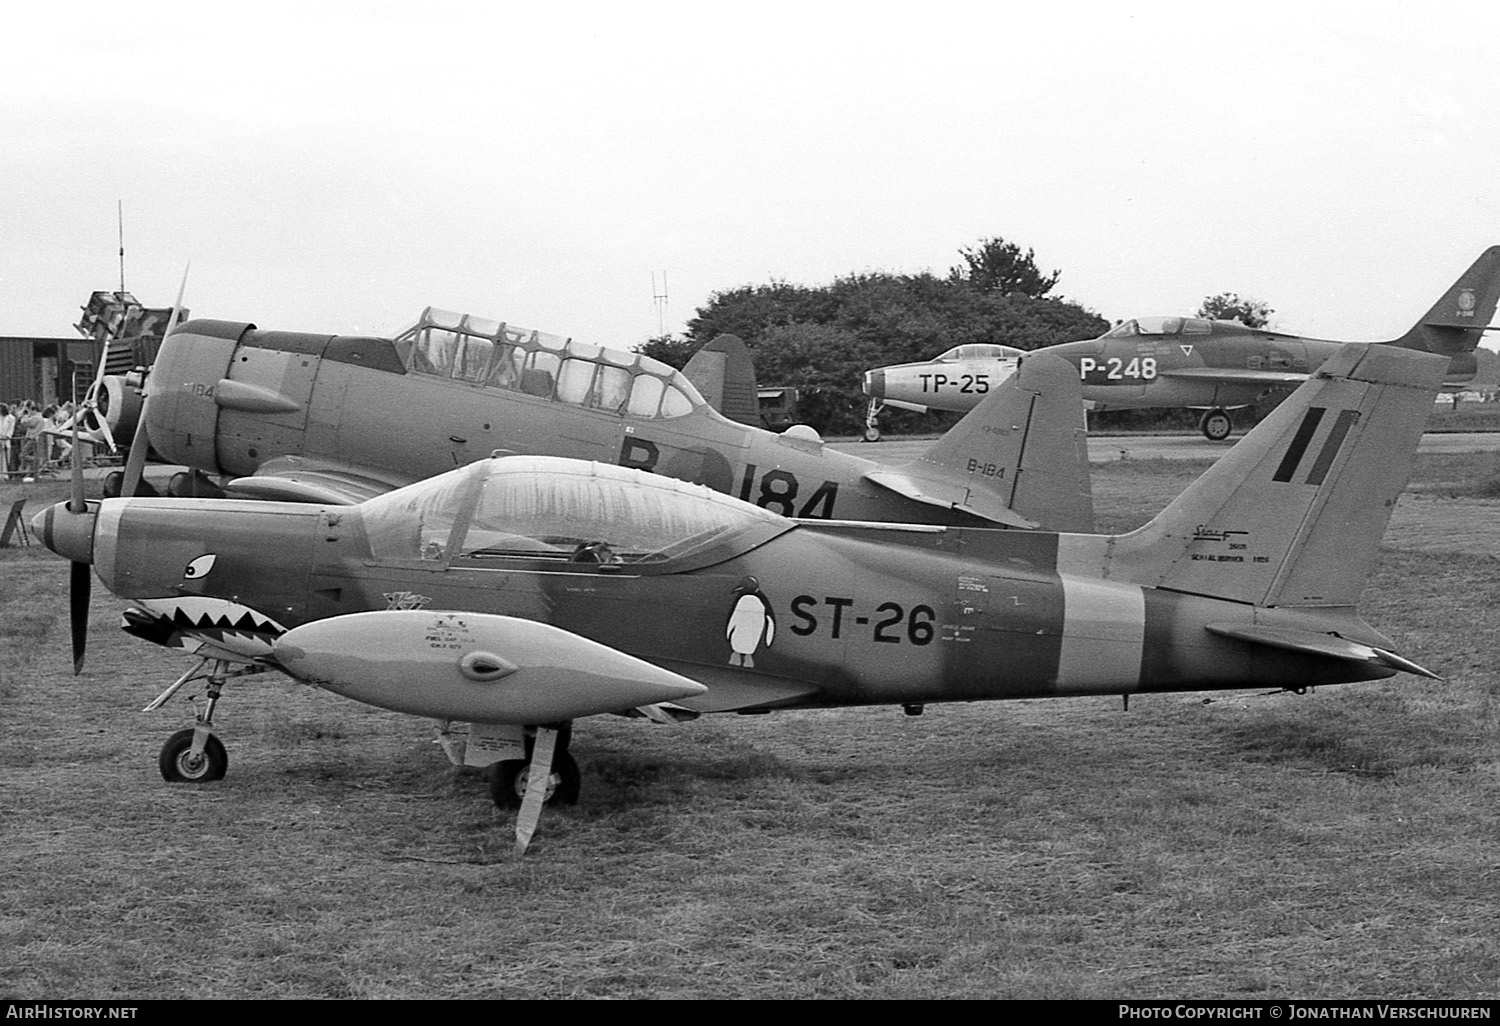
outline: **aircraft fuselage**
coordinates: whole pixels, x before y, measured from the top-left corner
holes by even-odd
[[[1061,357],[1077,368],[1085,402],[1097,410],[1155,408],[1230,409],[1249,405],[1273,393],[1292,389],[1331,357],[1344,343],[1257,330],[1230,323],[1168,317],[1197,330],[1142,333],[1063,343],[1035,351]],[[973,359],[942,364],[918,363],[883,368],[866,374],[866,393],[892,406],[966,412],[983,399],[993,382],[1014,372],[1011,361]],[[1460,387],[1473,381],[1494,359],[1492,352],[1476,351],[1452,355],[1446,381],[1448,387]]]
[[[1389,676],[1394,670],[1302,653],[1271,651],[1208,632],[1203,626],[1237,623],[1333,630],[1379,645],[1389,644],[1348,610],[1280,611],[1068,573],[1094,539],[1084,536],[968,529],[803,524],[720,562],[599,566],[546,557],[382,555],[372,543],[359,508],[237,501],[118,499],[100,505],[94,565],[106,588],[151,610],[151,622],[134,632],[169,645],[173,629],[216,636],[219,645],[245,659],[267,656],[275,636],[303,623],[355,612],[396,609],[457,610],[540,620],[707,684],[709,693],[682,704],[703,711],[786,705],[838,706],[1335,683]],[[749,582],[773,628],[756,637],[738,609]],[[473,710],[425,708],[420,695],[402,693],[402,712],[483,719]],[[1204,547],[1229,551],[1222,539]]]
[[[806,428],[778,434],[732,422],[698,401],[660,401],[649,415],[634,415],[623,403],[609,408],[584,389],[578,401],[564,401],[568,359],[534,390],[528,377],[510,389],[452,374],[414,373],[390,339],[262,331],[243,323],[199,320],[187,323],[164,342],[154,367],[146,416],[152,445],[167,459],[213,475],[248,479],[272,465],[287,473],[325,469],[369,481],[371,495],[499,453],[563,455],[635,468],[699,483],[789,517],[973,525],[989,523],[977,516],[902,496],[865,479],[879,464],[828,448]],[[993,466],[993,452],[976,444],[968,464],[979,478]],[[1050,523],[1054,528],[1087,529],[1083,517]]]

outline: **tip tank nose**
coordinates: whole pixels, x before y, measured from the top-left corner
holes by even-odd
[[[94,530],[98,509],[98,503],[87,503],[84,512],[72,512],[65,501],[48,507],[37,514],[31,523],[33,533],[50,550],[75,563],[91,564],[93,560]]]

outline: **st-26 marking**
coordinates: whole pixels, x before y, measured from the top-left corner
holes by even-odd
[[[870,641],[897,645],[904,642],[920,646],[930,644],[935,635],[934,621],[936,614],[932,607],[922,604],[913,605],[909,612],[899,603],[887,600],[874,608],[875,616],[853,614],[850,618],[856,627],[871,625]],[[856,600],[848,597],[823,597],[821,605],[827,608],[824,621],[813,612],[821,603],[815,596],[803,594],[791,601],[791,613],[801,621],[789,627],[792,633],[805,637],[813,635],[823,628],[831,639],[840,639],[845,629],[845,611],[855,608]]]

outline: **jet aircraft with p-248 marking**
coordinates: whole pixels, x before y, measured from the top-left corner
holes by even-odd
[[[1234,430],[1229,410],[1245,407],[1272,393],[1292,389],[1346,343],[1308,338],[1193,317],[1151,317],[1128,320],[1096,339],[1063,343],[1034,351],[1058,355],[1073,364],[1082,383],[1084,400],[1095,410],[1179,407],[1203,410],[1199,427],[1207,439],[1225,440]],[[1500,301],[1500,246],[1488,248],[1405,335],[1384,344],[1447,356],[1451,360],[1443,382],[1447,388],[1500,386],[1500,357],[1477,346]],[[864,390],[870,397],[866,435],[871,441],[879,438],[878,414],[883,405],[922,410],[967,411],[983,398],[991,379],[1008,374],[1014,363],[1007,357],[961,355],[962,346],[929,362],[896,365],[865,372]]]
[[[655,360],[491,321],[428,309],[417,325],[392,339],[266,331],[245,323],[196,319],[167,333],[145,386],[145,399],[112,378],[100,403],[116,437],[129,437],[138,419],[151,446],[168,461],[227,479],[231,491],[255,499],[353,503],[494,454],[554,455],[612,463],[700,483],[785,516],[1091,531],[1093,520],[1083,416],[1059,402],[1042,369],[966,417],[913,462],[887,466],[828,448],[810,428],[794,427],[778,434],[730,420],[706,404],[687,376]],[[738,340],[730,347],[705,346],[720,367],[750,366]],[[753,415],[754,382],[726,381],[726,400],[746,391]]]
[[[492,767],[492,795],[501,806],[517,807],[518,846],[525,849],[544,803],[577,800],[581,774],[569,751],[574,719],[617,713],[671,723],[709,712],[888,704],[914,711],[927,703],[1274,686],[1292,690],[1410,673],[1432,677],[1360,617],[1356,607],[1447,363],[1440,357],[1381,346],[1349,345],[1146,526],[1120,537],[792,519],[700,486],[605,464],[524,455],[485,460],[351,506],[130,497],[51,507],[34,520],[38,537],[130,603],[125,630],[143,639],[193,652],[200,660],[147,708],[157,708],[188,680],[207,679],[209,703],[163,747],[159,767],[169,781],[222,777],[228,760],[212,719],[226,682],[269,669],[361,702],[435,719],[451,760]],[[1081,407],[1077,378],[1060,360],[1028,357],[1019,377],[1041,365],[1061,366],[1059,400]]]

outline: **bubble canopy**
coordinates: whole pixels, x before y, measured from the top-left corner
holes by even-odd
[[[1015,359],[1025,355],[1025,351],[1018,348],[997,344],[986,344],[974,343],[956,346],[934,358],[933,362],[952,362],[968,359]]]
[[[793,528],[792,521],[706,487],[611,465],[550,457],[512,456],[485,460],[368,500],[359,507],[373,557],[379,560],[441,562],[456,565],[503,567],[518,560],[580,565],[611,565],[633,572],[686,569],[729,559]]]

